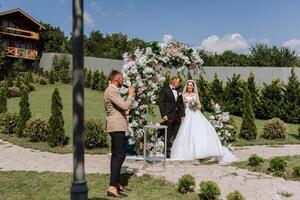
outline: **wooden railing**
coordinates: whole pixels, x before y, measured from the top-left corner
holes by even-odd
[[[39,33],[34,32],[20,29],[15,28],[7,27],[0,26],[0,33],[3,34],[15,36],[26,38],[35,39],[35,40],[39,40]]]
[[[37,56],[37,51],[35,50],[26,49],[13,47],[6,47],[5,50],[5,56],[19,58],[35,60]]]

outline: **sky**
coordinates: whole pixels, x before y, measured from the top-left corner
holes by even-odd
[[[85,25],[84,30],[87,35],[93,30],[97,30],[108,34],[116,32],[126,33],[129,38],[141,38],[147,41],[161,41],[164,34],[171,34],[175,40],[182,42],[208,50],[220,53],[228,49],[237,52],[247,52],[250,46],[258,42],[274,45],[290,47],[300,53],[300,0],[84,0],[85,20]],[[72,0],[0,0],[0,12],[19,7],[36,19],[60,27],[68,36],[72,30]]]

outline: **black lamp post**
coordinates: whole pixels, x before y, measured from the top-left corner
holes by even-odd
[[[84,89],[83,82],[84,78],[83,73],[83,61],[84,57],[83,52],[83,0],[73,0],[73,28],[72,43],[73,77],[73,179],[71,189],[71,200],[88,200],[88,189],[87,184],[85,180],[84,159],[84,145],[83,140],[84,118]]]

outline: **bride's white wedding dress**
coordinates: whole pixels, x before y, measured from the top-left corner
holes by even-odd
[[[186,116],[180,127],[175,140],[171,149],[171,156],[170,156],[172,160],[190,160],[206,158],[213,157],[219,161],[219,163],[228,163],[237,161],[237,159],[227,148],[222,146],[221,142],[213,126],[199,110],[195,111],[189,108],[188,103],[193,97],[187,96],[184,99],[186,107],[185,112]]]

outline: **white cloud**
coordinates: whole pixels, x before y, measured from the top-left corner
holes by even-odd
[[[249,50],[250,45],[249,42],[238,33],[233,33],[235,34],[228,34],[221,37],[214,35],[209,36],[209,37],[202,41],[200,48],[211,52],[215,52],[219,54],[222,53],[227,50],[231,50],[238,53],[247,53]]]
[[[290,40],[289,40],[283,43],[283,47],[287,47],[291,49],[296,51],[299,56],[300,54],[300,40],[298,39],[292,39]]]
[[[95,24],[94,19],[92,15],[86,11],[84,11],[84,23],[90,28],[94,28],[95,26]]]

